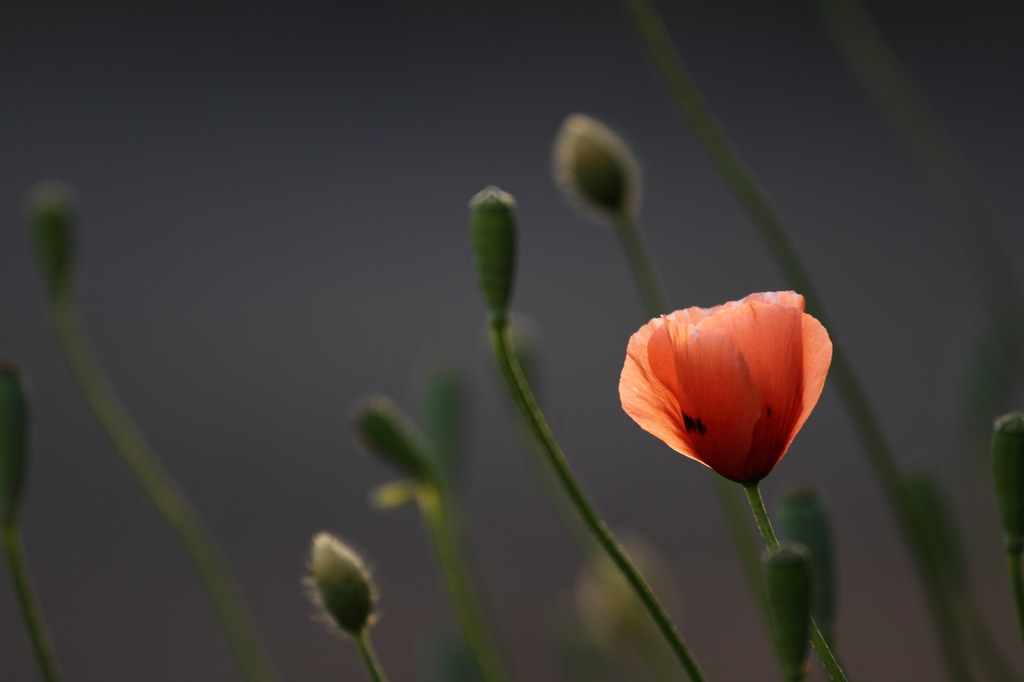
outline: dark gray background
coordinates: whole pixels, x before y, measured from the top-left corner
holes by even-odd
[[[412,409],[416,376],[430,357],[450,357],[466,371],[472,394],[467,500],[473,547],[520,679],[557,680],[550,637],[553,607],[571,591],[580,560],[531,478],[482,341],[482,319],[465,225],[467,198],[486,184],[499,184],[520,201],[521,255],[515,306],[541,327],[545,393],[557,435],[609,524],[643,534],[664,553],[681,593],[672,612],[711,680],[769,680],[777,674],[768,643],[741,579],[704,471],[640,430],[621,412],[615,388],[628,336],[646,320],[612,233],[570,209],[550,180],[550,144],[563,117],[578,110],[602,118],[629,139],[645,172],[643,222],[676,306],[713,305],[756,291],[788,288],[767,251],[681,121],[616,3],[133,3],[5,3],[0,12],[0,352],[23,362],[31,376],[34,403],[32,472],[25,510],[27,547],[38,591],[69,681],[238,680],[225,643],[183,557],[82,404],[53,341],[25,227],[24,197],[36,181],[59,178],[76,186],[81,202],[79,299],[98,354],[131,411],[218,536],[285,680],[362,679],[355,651],[314,624],[299,585],[309,538],[316,530],[333,530],[366,552],[381,586],[381,619],[373,635],[393,680],[418,680],[425,643],[451,620],[414,512],[370,510],[366,492],[395,474],[351,445],[346,414],[354,399],[383,390]],[[834,320],[902,462],[931,469],[954,487],[980,607],[1020,671],[1024,669],[989,495],[984,424],[973,449],[954,446],[968,358],[988,326],[987,310],[946,217],[838,61],[810,4],[729,1],[689,3],[666,11],[673,35],[736,144],[786,215]],[[768,497],[790,483],[817,480],[830,498],[841,565],[840,649],[852,680],[940,679],[939,658],[913,577],[836,393],[827,385],[818,409],[764,488]],[[888,37],[954,135],[1003,221],[1006,248],[1022,254],[1024,10],[1009,0],[968,3],[871,3]],[[0,577],[0,679],[23,682],[37,675],[4,572]]]

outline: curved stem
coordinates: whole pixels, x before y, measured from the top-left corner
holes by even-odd
[[[650,254],[650,250],[634,218],[625,215],[614,222],[621,247],[625,253],[649,317],[653,318],[670,312],[664,290]]]
[[[479,602],[470,575],[460,552],[455,518],[448,495],[437,486],[424,484],[418,489],[417,498],[425,524],[467,644],[474,657],[483,680],[487,682],[501,682],[505,679],[495,645],[478,607]]]
[[[61,348],[76,382],[84,398],[131,472],[166,522],[189,558],[218,616],[240,669],[250,682],[274,682],[277,677],[265,655],[251,623],[242,598],[214,541],[189,501],[146,442],[141,432],[125,411],[93,357],[78,322],[70,292],[62,289],[51,298],[51,313]]]
[[[779,542],[775,534],[762,498],[758,482],[743,485],[757,525],[766,546],[770,551],[779,548]],[[810,622],[811,642],[829,677],[834,682],[845,682],[847,679],[838,662],[814,620],[808,615]]]
[[[387,679],[380,664],[370,640],[368,631],[365,631],[360,634],[352,637],[355,643],[365,667],[373,682],[387,682]]]
[[[1022,575],[1021,551],[1007,551],[1008,565],[1013,591],[1015,605],[1022,636],[1024,636],[1024,575]]]
[[[46,630],[40,610],[34,596],[27,566],[23,553],[19,521],[11,520],[2,524],[3,544],[11,577],[26,629],[32,642],[38,664],[43,678],[48,682],[58,682],[60,677],[51,642]]]
[[[540,444],[565,491],[585,524],[635,591],[691,681],[697,682],[705,679],[695,659],[663,607],[644,578],[621,547],[588,500],[572,473],[539,408],[522,373],[510,344],[507,323],[503,320],[490,320],[489,328],[492,347],[501,372],[522,416]]]

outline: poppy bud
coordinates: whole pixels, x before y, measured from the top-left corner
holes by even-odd
[[[639,186],[637,165],[627,145],[611,130],[597,120],[581,114],[575,114],[568,117],[559,129],[554,148],[554,169],[556,181],[566,195],[584,207],[617,219],[631,217],[638,202]]]
[[[998,417],[994,423],[994,432],[991,445],[996,501],[1005,536],[1004,540],[1006,551],[1013,553],[1020,553],[1024,544],[1024,413],[1016,412]]]
[[[73,207],[73,192],[68,188],[57,183],[46,183],[35,188],[29,198],[28,210],[39,261],[44,279],[51,295],[64,292],[70,287],[74,256],[72,228],[74,214]]]
[[[781,663],[787,680],[803,680],[809,636],[811,584],[809,551],[800,544],[785,542],[777,548],[765,552],[762,557],[766,594],[768,600]]]
[[[18,368],[12,363],[0,360],[0,523],[9,523],[15,519],[24,479],[25,464],[27,457],[27,403]]]
[[[780,539],[802,544],[810,550],[810,566],[813,590],[812,615],[826,641],[832,641],[836,587],[836,575],[828,516],[817,489],[811,485],[791,489],[783,494],[777,505],[776,521]]]
[[[506,319],[508,305],[513,285],[516,255],[515,197],[493,186],[489,186],[474,196],[470,202],[470,224],[480,286],[490,318],[494,321],[503,323]]]
[[[322,608],[325,618],[353,637],[360,637],[373,622],[376,595],[367,569],[358,555],[334,536],[327,533],[320,533],[314,537],[311,550],[309,587],[311,600]]]
[[[391,400],[384,396],[372,396],[358,403],[352,413],[352,422],[357,442],[364,448],[377,454],[407,475],[420,482],[433,481],[433,471],[429,445],[411,422]]]

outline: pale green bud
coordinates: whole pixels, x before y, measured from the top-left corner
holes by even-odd
[[[475,195],[470,202],[470,225],[473,247],[476,259],[479,284],[489,316],[494,321],[505,322],[513,287],[515,271],[517,238],[516,229],[515,200],[513,196],[493,186],[489,186]]]
[[[616,219],[633,217],[639,202],[639,173],[632,153],[620,137],[599,121],[581,114],[575,114],[568,117],[559,129],[554,147],[554,170],[556,182],[570,199],[586,208]]]
[[[1024,544],[1024,413],[1016,412],[1001,416],[995,420],[991,446],[996,502],[1005,535],[1005,545],[1008,552],[1020,553]]]
[[[309,586],[311,599],[322,608],[325,618],[351,636],[358,637],[373,623],[376,595],[368,570],[358,555],[338,539],[327,533],[320,533],[314,537],[311,550]]]

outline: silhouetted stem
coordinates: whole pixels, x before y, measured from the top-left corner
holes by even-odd
[[[3,544],[13,585],[19,604],[24,624],[31,640],[42,677],[48,682],[58,682],[60,677],[51,642],[46,630],[40,610],[34,596],[28,569],[23,553],[20,535],[20,525],[18,521],[12,520],[2,524]]]
[[[251,623],[241,595],[226,566],[217,546],[183,492],[163,466],[118,400],[88,348],[88,344],[78,322],[70,292],[59,291],[51,298],[51,313],[61,348],[76,382],[86,401],[131,472],[179,541],[197,573],[218,616],[239,667],[250,682],[274,682],[278,677],[266,657]]]
[[[500,666],[496,647],[481,615],[470,575],[464,563],[458,540],[455,519],[447,495],[437,486],[423,484],[418,491],[417,500],[446,585],[467,644],[477,664],[482,678],[487,682],[504,682],[505,674]]]
[[[373,682],[387,682],[387,679],[380,664],[370,640],[368,631],[365,631],[360,634],[352,637],[355,643],[365,667]]]
[[[770,550],[776,550],[779,546],[779,542],[775,534],[760,492],[759,484],[755,482],[743,486],[747,496],[753,515],[766,547]],[[846,677],[830,648],[812,617],[808,615],[810,622],[811,642],[828,675],[833,682],[846,681]]]
[[[691,681],[697,682],[705,679],[695,659],[648,583],[616,540],[588,500],[571,471],[541,412],[523,375],[510,343],[506,320],[491,320],[489,324],[490,337],[495,357],[510,392],[522,416],[542,448],[566,493],[585,524],[637,594],[641,602],[655,623]]]

